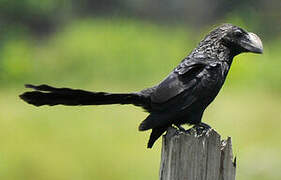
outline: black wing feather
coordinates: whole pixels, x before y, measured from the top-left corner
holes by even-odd
[[[159,84],[151,96],[151,101],[154,103],[163,103],[168,101],[174,97],[175,97],[185,91],[194,87],[200,80],[196,78],[198,74],[199,74],[203,71],[206,66],[206,63],[200,59],[201,60],[194,60],[186,59],[185,61],[181,61],[183,62]]]
[[[138,130],[142,131],[162,126],[167,126],[172,123],[174,116],[177,116],[179,111],[189,107],[192,104],[198,100],[199,96],[198,94],[193,94],[194,90],[202,89],[204,83],[207,78],[208,73],[207,72],[209,62],[206,62],[206,58],[204,61],[200,59],[196,59],[191,61],[182,61],[182,63],[157,86],[151,95],[152,109],[154,110],[140,125]]]

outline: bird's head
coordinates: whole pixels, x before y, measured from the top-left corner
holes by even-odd
[[[225,46],[229,48],[231,52],[235,55],[245,52],[259,53],[259,54],[263,53],[263,46],[261,41],[259,37],[255,34],[251,32],[248,32],[240,27],[229,24],[225,24],[217,28],[218,31],[221,36],[221,41]]]
[[[263,46],[261,41],[259,37],[255,34],[247,31],[237,26],[236,26],[229,24],[223,24],[212,31],[200,42],[199,46],[194,53],[201,52],[207,53],[211,56],[217,56],[222,60],[227,60],[225,52],[226,53],[232,57],[241,53],[246,52],[259,53],[259,54],[263,53]],[[230,59],[232,62],[232,58]]]

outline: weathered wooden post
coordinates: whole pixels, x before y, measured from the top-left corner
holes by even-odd
[[[229,136],[226,140],[221,140],[220,135],[216,131],[212,129],[205,133],[198,135],[194,129],[191,129],[190,133],[186,133],[178,130],[174,128],[169,128],[166,135],[163,137],[162,150],[160,170],[160,180],[235,180],[236,162],[235,158],[233,162],[231,139]]]

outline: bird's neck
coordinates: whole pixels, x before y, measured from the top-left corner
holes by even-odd
[[[221,43],[217,41],[211,41],[207,43],[200,43],[198,47],[191,52],[192,56],[196,56],[198,54],[205,54],[203,55],[209,58],[225,62],[227,62],[230,66],[235,55],[232,53],[231,52],[229,48],[225,46]]]

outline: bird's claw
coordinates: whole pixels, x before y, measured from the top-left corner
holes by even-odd
[[[178,125],[177,124],[177,128],[181,131],[185,132],[186,131],[182,126]]]
[[[194,127],[193,127],[196,131],[197,135],[200,135],[209,131],[211,128],[208,124],[200,122],[199,124],[194,125]]]
[[[186,133],[191,134],[191,129],[187,129],[187,130],[181,126],[180,125],[176,125],[176,127],[177,127],[179,131]]]

